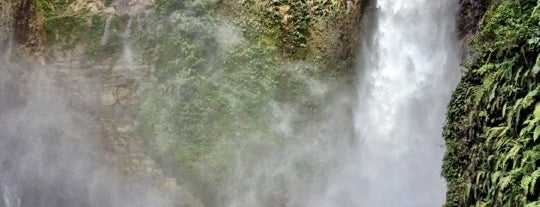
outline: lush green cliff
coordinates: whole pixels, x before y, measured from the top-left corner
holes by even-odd
[[[352,81],[356,48],[358,37],[356,27],[360,13],[359,2],[352,1],[348,4],[338,1],[313,1],[309,3],[297,1],[253,1],[223,1],[219,3],[208,1],[201,8],[200,1],[186,2],[182,5],[176,5],[168,1],[157,2],[158,11],[165,17],[180,22],[190,22],[180,27],[163,27],[167,32],[157,32],[157,38],[141,34],[138,42],[143,44],[143,51],[148,51],[147,57],[155,57],[155,77],[161,81],[159,87],[149,88],[147,98],[142,106],[142,131],[152,154],[166,166],[168,171],[182,182],[186,182],[209,206],[216,206],[219,199],[225,203],[222,189],[237,170],[234,164],[247,144],[257,143],[267,145],[265,149],[281,148],[300,139],[287,139],[272,126],[283,119],[275,111],[287,106],[291,117],[314,118],[319,113],[326,98],[312,93],[310,84],[342,81],[343,85],[335,88],[342,90]],[[281,202],[278,198],[272,197],[273,202]],[[301,120],[291,120],[297,124],[301,124]],[[273,196],[267,193],[260,197]],[[146,48],[160,48],[152,51]],[[188,11],[198,11],[193,14]]]
[[[453,95],[448,111],[447,123],[444,130],[444,137],[446,141],[447,151],[444,161],[442,174],[448,181],[447,207],[481,206],[540,206],[540,169],[540,55],[540,1],[532,0],[492,0],[494,1],[479,1],[487,11],[480,22],[478,31],[472,36],[469,46],[472,52],[464,64],[466,68],[463,78]]]
[[[234,175],[238,154],[249,144],[265,145],[262,149],[278,154],[294,142],[299,145],[310,140],[313,134],[300,136],[294,130],[305,132],[309,121],[321,125],[316,117],[321,116],[335,94],[349,92],[353,82],[356,53],[360,37],[358,29],[362,2],[358,0],[339,1],[331,0],[298,1],[290,0],[154,0],[28,0],[24,1],[2,1],[3,10],[1,46],[13,48],[10,60],[34,60],[50,68],[50,76],[57,81],[75,107],[83,108],[80,102],[88,99],[87,107],[92,108],[91,117],[99,123],[100,138],[116,160],[120,160],[119,169],[126,174],[158,174],[162,178],[161,168],[166,176],[174,179],[210,207],[226,200],[223,189]],[[309,179],[309,169],[316,162],[307,156],[293,158],[291,166],[304,179]],[[287,199],[275,192],[285,188],[266,186],[263,197],[268,197],[269,202],[281,202]],[[286,121],[295,129],[285,133],[275,129],[279,123]],[[351,124],[340,124],[343,131],[351,130]],[[174,185],[174,181],[165,178],[164,185]],[[350,109],[342,107],[344,114]]]

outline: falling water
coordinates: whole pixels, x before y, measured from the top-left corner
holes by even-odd
[[[17,194],[16,190],[6,184],[2,183],[0,183],[0,192],[2,192],[3,201],[3,205],[6,207],[20,207],[21,201]],[[0,203],[1,205],[1,201]]]
[[[110,25],[114,16],[114,14],[111,14],[107,19],[106,21],[103,35],[100,41],[100,44],[101,46],[105,46],[107,44],[109,36]]]
[[[130,17],[127,24],[125,33],[124,34],[124,46],[122,54],[115,67],[115,71],[116,70],[121,73],[130,74],[136,72],[135,70],[137,66],[137,64],[135,63],[133,51],[131,47],[131,30],[133,18],[131,15]]]
[[[366,45],[362,53],[361,73],[357,87],[359,100],[355,113],[355,130],[359,140],[359,152],[355,175],[360,177],[356,184],[360,187],[353,202],[359,206],[370,207],[374,206],[385,207],[399,206],[406,207],[427,207],[440,206],[444,203],[445,183],[440,177],[440,168],[444,150],[441,136],[446,107],[452,90],[459,78],[459,69],[454,31],[456,4],[454,0],[378,0],[376,18],[371,36],[371,43]]]

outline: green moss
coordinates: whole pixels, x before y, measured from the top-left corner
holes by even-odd
[[[108,16],[101,14],[76,13],[70,13],[68,9],[71,4],[75,2],[74,0],[41,0],[37,2],[44,15],[45,21],[45,28],[50,46],[60,50],[71,50],[80,45],[84,45],[85,51],[90,60],[99,62],[118,59],[123,49],[123,35],[125,32],[129,18],[128,15],[115,16],[111,22],[109,29],[109,34],[107,44],[101,46],[100,41],[105,31],[105,24]]]
[[[48,18],[61,15],[65,13],[69,5],[70,5],[76,1],[74,0],[37,0],[36,3],[42,10],[44,12],[43,15],[47,18]]]
[[[60,16],[58,17],[51,17],[47,18],[45,23],[46,31],[51,42],[51,44],[62,44],[64,47],[64,49],[70,49],[78,43],[81,42],[84,37],[84,32],[88,27],[86,19],[80,17],[70,16]]]
[[[308,60],[321,65],[320,69],[329,69],[317,71],[318,75],[327,77],[351,77],[353,71],[358,42],[358,32],[357,27],[360,16],[360,5],[356,4],[347,5],[345,1],[322,0],[318,1],[302,1],[280,0],[271,1],[249,0],[227,0],[222,2],[228,10],[220,11],[225,15],[234,17],[237,23],[243,30],[246,38],[258,40],[262,37],[270,39],[270,44],[274,45],[280,49],[281,54],[289,59],[298,60]]]

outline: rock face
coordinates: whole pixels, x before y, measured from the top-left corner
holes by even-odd
[[[93,136],[86,136],[86,142],[98,145],[103,154],[123,177],[131,180],[149,182],[151,186],[157,186],[164,195],[164,199],[172,198],[176,206],[201,206],[203,205],[182,187],[177,184],[176,180],[165,176],[160,168],[144,150],[142,141],[138,136],[136,131],[138,122],[134,118],[141,100],[136,83],[143,82],[147,75],[150,67],[144,65],[130,66],[118,65],[110,61],[89,65],[85,59],[85,55],[80,44],[67,52],[54,49],[48,45],[45,30],[45,17],[35,1],[24,0],[22,1],[0,1],[1,10],[0,27],[0,45],[2,62],[17,62],[12,65],[22,65],[13,70],[2,66],[0,79],[7,79],[6,74],[14,74],[21,77],[20,81],[10,78],[6,89],[9,93],[0,92],[0,99],[2,104],[24,102],[26,95],[10,92],[19,88],[27,88],[27,71],[46,71],[47,79],[50,79],[56,93],[67,103],[66,107],[81,115],[88,125],[83,127],[90,130]],[[112,5],[116,14],[136,12],[151,4],[151,1],[114,1]],[[101,1],[77,1],[67,8],[72,11],[100,13],[106,9]],[[5,48],[11,48],[11,43],[16,50],[9,54],[3,54]],[[128,70],[136,70],[137,74],[127,73],[125,67],[135,67]],[[2,107],[3,111],[9,109]],[[12,72],[18,70],[22,72]]]
[[[179,206],[202,206],[198,200],[176,183],[175,179],[166,177],[161,169],[146,153],[142,146],[142,142],[137,136],[135,131],[137,124],[136,119],[132,116],[139,103],[139,99],[134,86],[127,83],[136,77],[127,77],[112,73],[110,68],[98,66],[92,67],[82,67],[68,60],[55,59],[52,63],[43,66],[36,62],[38,68],[29,70],[46,70],[47,79],[51,79],[52,88],[62,100],[58,100],[67,103],[67,109],[74,111],[83,118],[85,123],[82,127],[91,131],[92,136],[85,136],[85,143],[97,144],[104,154],[100,155],[108,158],[111,163],[122,176],[135,183],[143,181],[152,183],[148,186],[156,186],[164,192],[163,199],[174,198]],[[0,92],[2,106],[23,105],[26,99],[27,93],[17,94]],[[24,85],[30,81],[25,79],[28,74],[15,72],[13,76],[21,76],[20,83],[9,82],[7,86],[8,92],[20,88],[28,88]],[[93,167],[102,168],[97,163],[93,163]],[[41,93],[38,91],[34,91],[30,88],[29,93]],[[82,204],[72,204],[80,207]],[[10,108],[2,107],[2,110]],[[40,191],[39,188],[32,191]],[[8,72],[3,69],[2,73]],[[26,71],[30,69],[20,69]]]
[[[458,38],[461,43],[462,55],[462,59],[470,59],[471,53],[468,43],[471,39],[473,35],[477,32],[479,28],[479,24],[488,6],[485,1],[479,0],[459,0],[459,7],[457,23],[458,34]]]
[[[278,42],[286,58],[297,59],[313,59],[338,66],[343,74],[352,70],[359,38],[357,27],[361,14],[361,0],[333,1],[273,1],[258,1],[261,5],[255,9],[249,2],[241,6],[235,4],[248,1],[189,1],[193,9],[187,11],[181,10],[159,11],[167,14],[172,26],[147,27],[144,18],[153,13],[145,9],[155,1],[151,0],[78,0],[47,2],[39,5],[34,1],[29,0],[17,1],[0,1],[2,14],[0,47],[4,48],[12,42],[15,52],[6,59],[23,65],[29,62],[44,71],[67,106],[88,121],[87,127],[94,136],[87,137],[88,141],[97,144],[103,154],[123,177],[134,180],[143,180],[168,192],[177,199],[180,206],[202,206],[200,202],[172,178],[165,176],[159,165],[148,154],[141,138],[140,127],[137,117],[144,94],[145,84],[158,84],[152,74],[156,66],[140,61],[142,55],[132,54],[130,47],[130,35],[133,39],[138,38],[136,32],[131,33],[131,28],[133,23],[133,31],[149,30],[149,40],[142,47],[149,53],[159,57],[152,57],[157,64],[172,62],[168,57],[160,58],[171,53],[183,53],[178,56],[186,56],[181,49],[189,49],[192,42],[203,43],[207,40],[189,41],[176,48],[182,38],[171,38],[172,49],[164,54],[159,52],[155,42],[166,35],[154,34],[180,30],[191,36],[197,36],[198,29],[204,29],[198,16],[205,5],[220,5],[215,13],[223,14],[229,9],[240,12],[227,17],[238,15],[252,15],[243,19],[257,20],[260,11],[266,12],[262,18],[273,23],[258,25],[257,31],[278,30],[271,34],[255,34],[261,36],[252,39],[261,39]],[[241,38],[234,40],[224,38],[222,48],[233,48],[249,40]],[[242,36],[241,32],[223,26],[222,31],[226,31],[236,36]],[[14,100],[24,102],[24,95],[7,94]],[[172,4],[183,5],[183,1],[156,1]],[[199,54],[188,55],[190,59],[196,59]],[[298,14],[304,14],[311,18],[304,19]],[[180,70],[179,66],[170,70]],[[186,64],[180,61],[176,65]],[[186,22],[172,22],[179,20]]]
[[[459,9],[457,26],[459,39],[468,38],[476,32],[478,31],[478,25],[486,10],[487,6],[485,2],[480,0],[458,0],[459,4]]]
[[[43,15],[35,2],[31,0],[23,0],[21,1],[17,1],[14,11],[13,34],[14,41],[18,44],[23,45],[32,53],[39,52],[43,51],[46,43],[46,36],[45,32],[44,19]]]
[[[57,84],[72,106],[81,110],[89,110],[91,119],[97,123],[96,132],[102,139],[101,144],[109,153],[113,161],[122,173],[136,180],[142,179],[151,181],[169,194],[178,196],[178,202],[183,202],[187,206],[202,206],[199,201],[177,184],[175,179],[166,177],[161,169],[145,152],[142,141],[138,135],[135,115],[141,100],[137,92],[137,86],[131,83],[143,81],[149,67],[139,66],[143,72],[138,76],[128,76],[114,72],[112,67],[100,66],[84,67],[74,64],[80,61],[57,58],[49,67],[54,68],[51,72]]]
[[[13,64],[2,60],[2,76],[0,76],[0,164],[0,194],[5,198],[0,201],[0,206],[13,206],[9,203],[17,203],[21,206],[43,207],[48,206],[69,207],[100,206],[202,206],[188,193],[176,184],[175,180],[165,177],[152,160],[147,156],[133,136],[133,121],[124,118],[125,111],[112,113],[96,100],[98,95],[109,88],[96,83],[99,79],[74,67],[66,67],[59,62],[54,65],[43,65],[36,63],[20,62]],[[118,87],[117,81],[112,81],[111,88]]]
[[[0,1],[0,47],[2,48],[6,48],[12,32],[12,28],[13,10],[12,1]],[[2,50],[0,53],[4,52]]]

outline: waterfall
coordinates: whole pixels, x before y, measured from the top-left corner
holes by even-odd
[[[133,16],[130,16],[129,20],[128,21],[124,35],[124,41],[123,39],[124,45],[122,55],[118,61],[117,62],[115,68],[115,70],[122,74],[128,75],[137,72],[136,69],[137,65],[135,61],[133,51],[131,45],[131,33],[132,28]]]
[[[355,112],[355,131],[359,140],[358,149],[358,162],[351,172],[358,177],[355,188],[360,185],[353,202],[358,206],[371,207],[391,207],[395,206],[410,207],[426,207],[441,206],[445,199],[445,181],[439,176],[444,150],[442,135],[442,130],[446,109],[451,93],[459,78],[459,61],[456,48],[455,26],[455,15],[457,6],[453,0],[379,0],[376,4],[376,21],[373,26],[369,44],[364,44],[359,68],[361,72],[357,86],[359,100]]]
[[[114,14],[110,14],[106,21],[103,35],[100,41],[100,45],[103,46],[105,46],[107,44],[109,36],[110,25],[114,16]]]
[[[307,61],[287,62],[265,75],[266,63],[279,65],[282,57],[266,61],[265,43],[252,48],[246,45],[249,41],[225,25],[217,28],[216,41],[204,37],[180,39],[168,50],[163,43],[157,43],[150,56],[165,55],[156,61],[175,61],[176,78],[159,78],[148,72],[162,66],[146,66],[136,41],[145,36],[132,29],[134,15],[130,17],[125,30],[123,54],[113,67],[110,77],[107,62],[106,73],[100,74],[101,65],[69,69],[75,77],[64,82],[55,80],[68,69],[59,68],[59,76],[48,72],[49,68],[30,65],[23,70],[17,65],[2,68],[0,72],[19,75],[12,78],[4,75],[0,79],[0,102],[0,207],[41,206],[71,207],[102,206],[172,206],[189,195],[164,194],[148,180],[125,179],[114,165],[126,158],[138,163],[147,163],[147,159],[139,159],[139,146],[126,141],[147,134],[120,130],[125,117],[136,123],[163,121],[163,125],[155,126],[157,133],[156,149],[177,157],[161,161],[163,169],[173,172],[177,166],[190,168],[178,170],[183,177],[178,180],[207,200],[207,206],[228,206],[393,207],[440,207],[445,201],[445,181],[439,176],[445,147],[441,136],[447,103],[459,77],[459,59],[455,34],[455,14],[457,9],[456,0],[373,0],[373,16],[365,17],[366,26],[358,68],[356,96],[346,91],[338,94],[333,84],[320,83],[310,74],[315,66]],[[160,32],[185,32],[189,36],[206,34],[207,22],[196,16],[199,9],[190,12],[174,11],[166,23],[183,29],[155,29],[156,38],[162,38]],[[140,100],[142,106],[152,105],[150,116],[136,120],[139,97],[136,103],[112,105],[124,89],[138,96],[149,96]],[[215,55],[213,51],[184,47],[183,41],[198,41],[192,45],[222,43],[216,52],[239,52],[238,56],[226,55],[200,60],[198,56]],[[102,89],[111,90],[112,104],[98,104],[109,101],[90,100],[97,106],[77,105],[76,97],[94,97]],[[104,31],[99,43],[104,48],[114,48],[109,35],[117,35],[114,25],[110,28],[115,14],[111,13],[106,20]],[[191,120],[202,118],[200,124],[217,124],[206,133],[186,124],[186,130],[174,129]],[[193,147],[168,140],[189,139],[198,133],[207,137],[194,141]],[[283,93],[284,101],[270,100],[282,95],[272,91],[292,88],[299,91]],[[227,57],[233,60],[223,62],[234,66],[246,62],[238,71],[218,64]],[[123,15],[132,1],[115,1]],[[106,151],[92,141],[108,142],[116,139]],[[180,58],[176,51],[196,60],[198,66]],[[220,107],[210,112],[198,109],[214,106]],[[129,172],[138,173],[135,164],[130,164]],[[10,58],[0,58],[0,63],[10,63]],[[147,174],[156,173],[155,169],[146,167]],[[176,186],[174,179],[162,184]],[[356,4],[346,0],[348,10]],[[11,50],[11,39],[4,46]],[[174,116],[186,116],[181,122]],[[207,167],[194,162],[216,165]],[[214,181],[218,188],[213,196]],[[23,76],[11,71],[24,71]],[[171,103],[189,101],[184,105]],[[140,89],[131,91],[132,84]],[[161,51],[172,52],[169,57]],[[172,148],[160,146],[171,143]],[[256,84],[256,90],[248,89]],[[142,5],[146,0],[133,5]],[[207,121],[215,117],[217,121]]]
[[[3,202],[3,206],[8,207],[20,207],[21,205],[21,200],[18,196],[18,195],[14,189],[10,188],[10,186],[0,182],[0,192],[2,192]],[[0,204],[2,204],[1,201]]]

